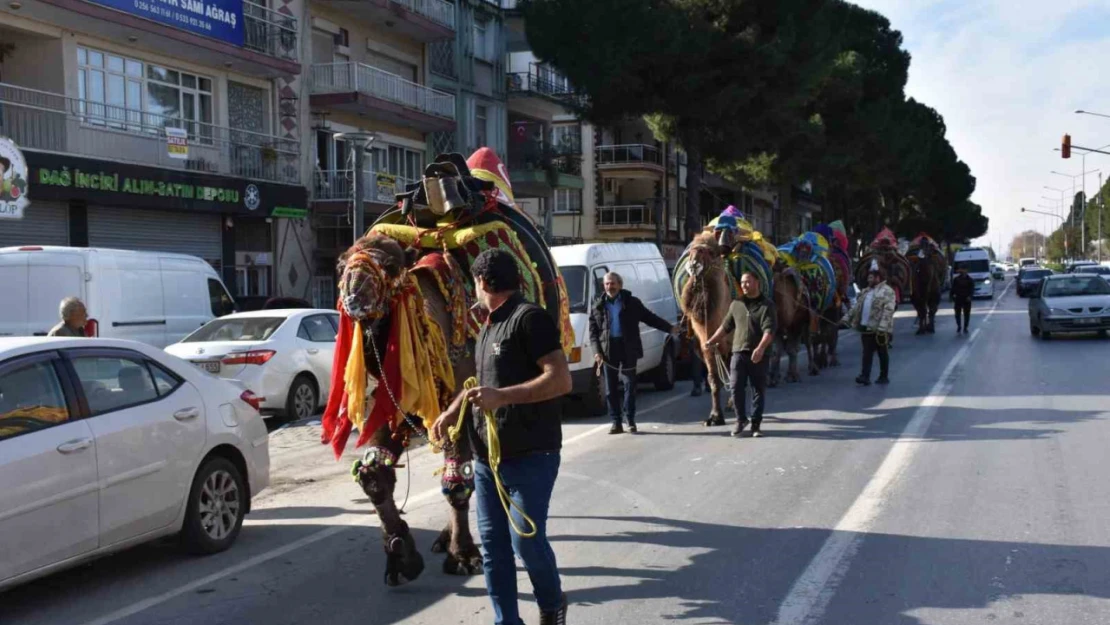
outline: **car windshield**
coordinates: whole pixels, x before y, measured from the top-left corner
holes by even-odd
[[[559,267],[566,286],[569,300],[570,312],[575,313],[575,312],[582,313],[587,311],[588,299],[587,289],[588,289],[587,271],[586,267],[578,266]]]
[[[965,269],[970,273],[985,273],[989,271],[989,261],[985,259],[974,260],[956,261],[954,264],[954,270],[958,272],[960,269]]]
[[[1045,269],[1028,269],[1023,271],[1021,277],[1023,279],[1040,279],[1052,274],[1051,270]]]
[[[201,342],[232,341],[261,341],[268,340],[287,319],[284,317],[236,317],[216,319],[210,322],[183,340],[184,343]]]
[[[1110,284],[1098,277],[1081,277],[1051,280],[1046,283],[1044,293],[1045,298],[1110,294]]]
[[[1086,274],[1091,274],[1106,275],[1110,274],[1110,267],[1095,265],[1097,266],[1083,266],[1077,269],[1075,273]]]

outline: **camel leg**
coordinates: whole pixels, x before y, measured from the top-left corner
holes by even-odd
[[[808,369],[809,376],[815,376],[819,375],[819,368],[815,361],[814,339],[812,334],[808,333],[803,337],[804,345],[807,353]]]
[[[786,348],[788,359],[788,371],[786,377],[787,383],[795,383],[801,381],[798,365],[798,356],[800,349],[801,336],[789,336],[786,342]]]
[[[390,586],[399,586],[417,579],[423,571],[424,564],[408,526],[402,518],[394,499],[394,490],[396,483],[396,464],[404,449],[400,441],[393,439],[389,427],[383,426],[371,436],[368,446],[361,459],[355,463],[353,471],[360,486],[373,505],[380,521],[383,544],[386,554],[385,583]]]
[[[770,356],[769,370],[768,387],[773,388],[778,386],[781,380],[781,358],[783,351],[783,340],[781,334],[776,334],[770,348]]]
[[[433,550],[437,547],[448,554],[443,564],[443,570],[446,574],[463,576],[480,574],[483,570],[481,553],[474,541],[468,518],[470,500],[474,490],[474,478],[471,453],[468,445],[464,438],[444,450],[444,471],[441,478],[442,491],[450,509],[448,526],[441,534]]]
[[[714,354],[711,350],[703,350],[703,355],[706,359],[711,399],[711,411],[708,417],[703,424],[708,427],[725,425],[721,401],[721,395],[725,385],[724,381],[720,378],[717,367]]]
[[[837,357],[837,353],[839,338],[839,326],[835,325],[830,328],[830,333],[828,338],[829,342],[829,367],[839,367],[839,362]]]

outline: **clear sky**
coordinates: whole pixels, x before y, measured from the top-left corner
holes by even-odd
[[[1072,180],[1049,172],[1081,173],[1082,158],[1063,159],[1053,150],[1067,131],[1075,144],[1098,148],[1110,144],[1110,119],[1074,114],[1077,109],[1110,114],[1110,0],[853,0],[859,5],[881,12],[902,32],[905,46],[912,56],[907,93],[938,110],[944,116],[950,142],[978,179],[974,199],[990,219],[990,230],[978,243],[1005,247],[1014,235],[1026,229],[1046,230],[1057,219],[1020,214],[1020,208],[1055,211],[1061,194],[1044,186],[1066,189],[1071,194]],[[1110,156],[1091,154],[1086,159],[1086,170],[1101,169],[1104,178],[1110,176]],[[1098,186],[1098,174],[1086,176],[1087,193],[1094,193]],[[1084,178],[1074,178],[1078,190]],[[1100,84],[1100,68],[1105,70]]]

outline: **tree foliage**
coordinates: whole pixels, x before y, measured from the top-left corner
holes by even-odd
[[[629,116],[645,116],[657,138],[678,143],[688,153],[688,231],[701,225],[697,209],[701,164],[741,184],[778,187],[782,208],[789,211],[789,189],[805,181],[811,181],[825,210],[824,220],[843,219],[854,238],[867,239],[884,224],[898,225],[899,231],[923,224],[934,237],[963,242],[983,234],[988,224],[979,206],[970,201],[976,181],[945,137],[946,128],[941,114],[903,94],[911,58],[902,46],[902,37],[881,14],[838,0],[521,0],[529,41],[536,56],[557,67],[587,97],[581,115],[594,123],[607,124]]]

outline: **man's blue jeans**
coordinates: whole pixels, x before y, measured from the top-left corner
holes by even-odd
[[[536,524],[537,532],[533,538],[522,538],[512,529],[498,496],[491,467],[483,461],[475,461],[475,483],[477,526],[482,545],[484,571],[488,592],[493,605],[496,625],[523,625],[518,608],[517,574],[514,554],[520,557],[531,580],[537,604],[542,612],[554,612],[562,606],[562,591],[555,555],[548,541],[546,527],[549,504],[561,461],[559,453],[548,453],[501,460],[500,471],[502,482],[513,501],[525,511]],[[514,523],[523,530],[531,529],[514,509]]]

